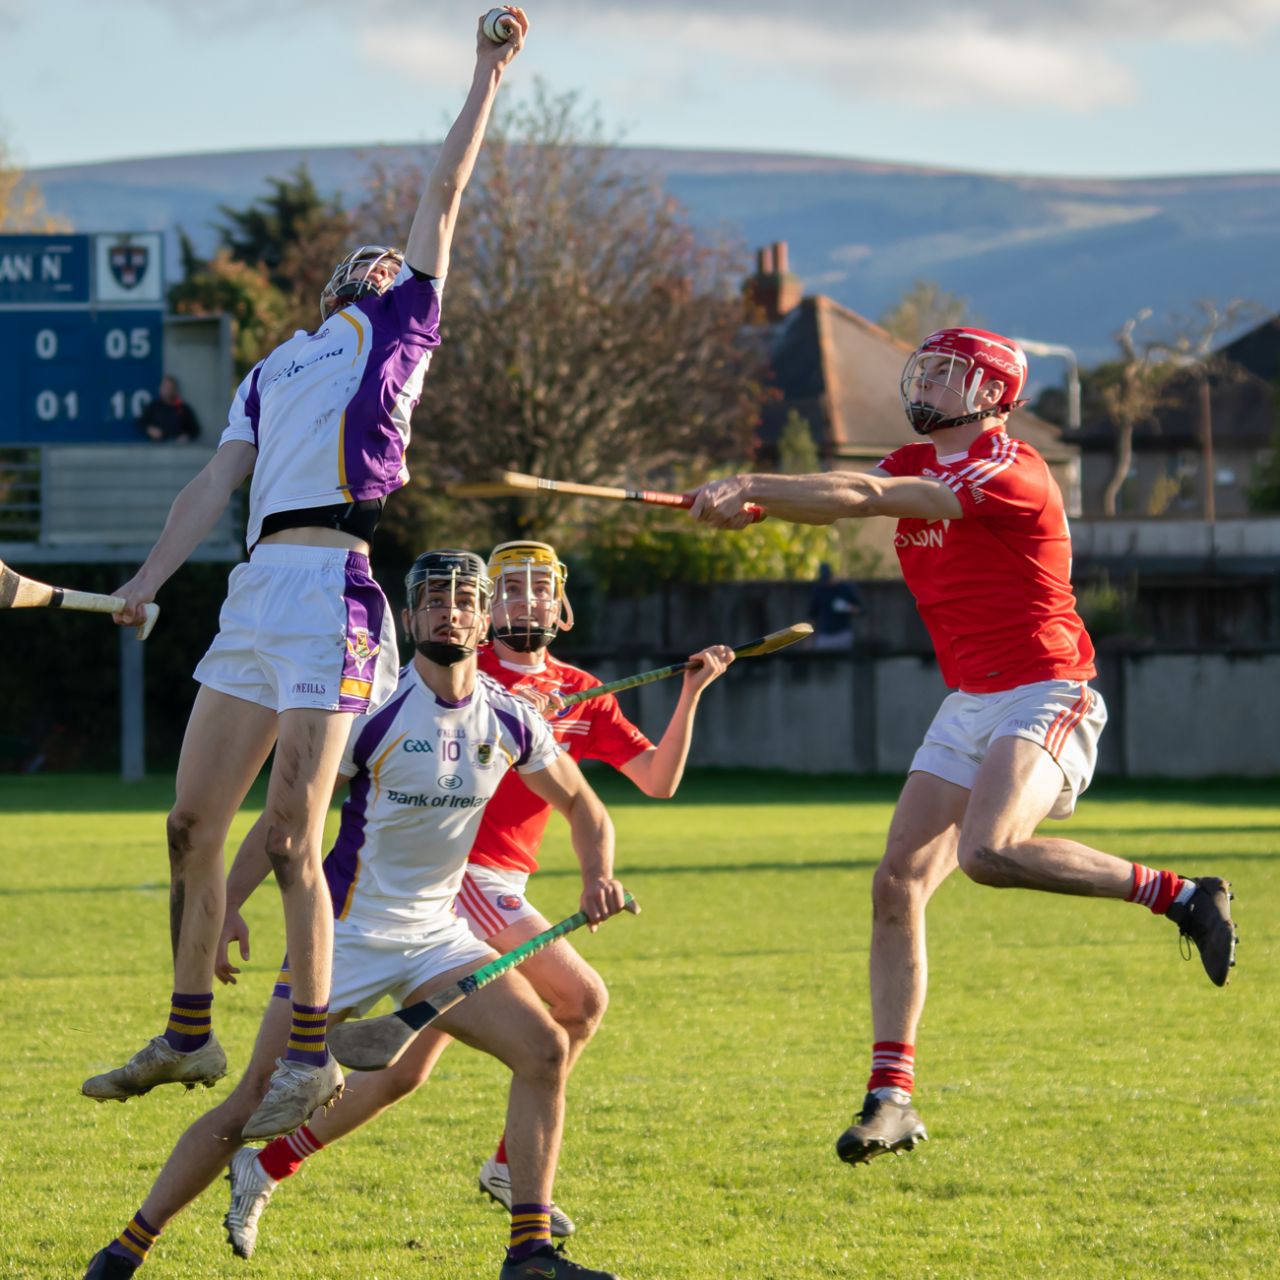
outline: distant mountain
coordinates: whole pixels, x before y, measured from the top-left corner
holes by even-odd
[[[969,299],[978,316],[1005,332],[1072,345],[1086,364],[1110,357],[1114,330],[1140,309],[1187,312],[1198,298],[1251,298],[1274,313],[1280,303],[1280,173],[1127,180],[1054,179],[958,172],[797,155],[627,149],[627,159],[656,173],[700,225],[725,227],[750,249],[779,239],[790,243],[792,267],[810,292],[824,292],[854,310],[875,319],[920,277]],[[134,160],[34,170],[49,205],[83,230],[169,229],[171,266],[177,268],[177,227],[184,227],[202,249],[211,246],[218,204],[242,206],[264,191],[266,178],[283,175],[305,161],[322,192],[353,191],[371,161],[421,160],[431,149],[404,147],[275,150]]]

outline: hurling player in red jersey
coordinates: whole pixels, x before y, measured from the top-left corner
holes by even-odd
[[[669,799],[680,784],[691,741],[696,709],[703,689],[733,662],[733,649],[717,644],[690,656],[699,666],[685,674],[677,704],[663,736],[656,745],[625,717],[611,693],[560,710],[557,696],[600,685],[599,679],[548,654],[553,637],[572,626],[572,613],[565,589],[567,572],[552,547],[537,541],[502,543],[491,554],[487,570],[494,583],[493,642],[478,651],[479,670],[508,689],[526,696],[548,715],[554,737],[574,760],[593,759],[613,765],[647,795]],[[231,1207],[225,1219],[230,1245],[239,1256],[248,1257],[256,1245],[261,1214],[279,1181],[292,1175],[308,1157],[367,1122],[424,1084],[451,1037],[428,1027],[393,1066],[379,1072],[349,1074],[341,1107],[317,1113],[308,1125],[257,1150],[246,1147],[230,1165]],[[504,777],[483,813],[455,909],[477,937],[502,954],[550,926],[524,894],[552,808],[523,785]],[[523,962],[521,971],[568,1035],[570,1069],[599,1025],[608,1002],[604,981],[565,938]],[[510,1210],[513,1200],[504,1137],[479,1173],[480,1189]],[[225,950],[239,928],[230,915],[222,936],[217,973],[222,981],[235,981]],[[552,1204],[551,1235],[565,1238],[575,1230],[572,1219]]]
[[[1071,548],[1062,498],[1045,462],[1030,446],[1005,434],[1006,417],[1019,403],[1026,379],[1026,355],[1011,339],[975,329],[945,329],[931,335],[906,363],[900,386],[907,417],[923,441],[897,449],[868,472],[798,476],[740,475],[700,487],[691,514],[720,528],[744,528],[752,519],[743,504],[763,504],[772,518],[822,525],[841,518],[886,516],[898,519],[895,541],[904,577],[931,636],[950,695],[943,702],[915,756],[888,833],[886,852],[874,879],[870,977],[874,1038],[871,1073],[861,1114],[836,1144],[839,1157],[854,1164],[913,1145],[928,1136],[911,1102],[916,1034],[926,994],[925,909],[930,896],[957,866],[980,885],[1129,900],[1169,917],[1195,942],[1211,981],[1224,986],[1236,952],[1228,883],[1215,877],[1192,879],[1134,864],[1074,841],[1035,834],[1042,819],[1068,817],[1091,778],[1106,708],[1087,682],[1095,675],[1092,644],[1077,613],[1070,583]]]

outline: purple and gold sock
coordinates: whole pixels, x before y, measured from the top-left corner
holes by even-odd
[[[149,1224],[139,1211],[118,1237],[107,1246],[106,1253],[125,1258],[136,1267],[140,1267],[146,1260],[147,1254],[158,1238],[159,1232]]]
[[[327,1062],[326,1029],[329,1005],[307,1006],[293,1002],[292,1007],[292,1023],[285,1056],[287,1060],[306,1063],[315,1066],[322,1066]]]
[[[510,1244],[507,1253],[507,1261],[514,1263],[522,1261],[541,1249],[551,1245],[550,1224],[551,1205],[541,1204],[514,1204],[512,1208]]]
[[[211,1008],[213,1000],[213,993],[199,994],[186,994],[174,992],[171,998],[171,1010],[168,1024],[164,1033],[164,1038],[171,1048],[183,1053],[188,1053],[203,1046],[211,1036]]]

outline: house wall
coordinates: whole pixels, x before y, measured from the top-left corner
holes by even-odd
[[[1182,447],[1159,450],[1146,448],[1136,453],[1127,479],[1118,496],[1117,511],[1119,515],[1197,516],[1203,511],[1202,482],[1202,457],[1199,449]],[[1215,449],[1216,490],[1215,497],[1217,518],[1231,518],[1249,514],[1247,490],[1260,457],[1255,449],[1220,447]],[[1082,508],[1086,518],[1103,515],[1103,494],[1113,468],[1112,454],[1091,449],[1082,456]]]
[[[853,658],[798,652],[739,662],[703,693],[689,762],[697,766],[766,768],[781,773],[903,774],[946,692],[931,655]],[[1195,779],[1222,776],[1280,778],[1280,735],[1275,732],[1274,708],[1280,707],[1280,652],[1251,654],[1105,654],[1095,687],[1106,703],[1110,718],[1100,745],[1098,775]],[[620,694],[625,712],[655,738],[669,720],[679,688],[675,679]],[[604,680],[661,665],[659,654],[633,665],[613,658],[590,662],[590,668]]]

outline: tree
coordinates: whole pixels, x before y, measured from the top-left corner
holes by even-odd
[[[1214,348],[1221,335],[1256,317],[1262,311],[1258,304],[1237,298],[1222,306],[1211,300],[1202,300],[1196,303],[1199,319],[1180,325],[1172,340],[1155,344],[1154,349],[1163,359],[1191,376],[1197,392],[1200,443],[1202,454],[1202,514],[1211,524],[1216,517],[1216,467],[1214,461],[1212,409],[1212,388],[1214,384],[1242,380],[1245,372]]]
[[[54,233],[70,230],[67,220],[46,210],[43,195],[39,187],[27,177],[16,161],[4,137],[0,134],[0,233]]]
[[[350,221],[337,199],[323,200],[317,190],[306,165],[302,162],[289,176],[268,179],[269,193],[240,210],[224,205],[218,207],[226,221],[218,228],[221,243],[233,261],[267,269],[273,285],[287,295],[300,283],[297,277],[299,247],[311,248],[320,229],[333,230],[335,223],[340,230],[340,241],[344,245],[350,234]],[[326,279],[337,259],[327,265]]]
[[[1138,426],[1157,422],[1157,411],[1162,403],[1167,372],[1154,363],[1150,344],[1139,346],[1134,336],[1136,328],[1150,317],[1151,309],[1144,309],[1125,323],[1114,337],[1122,352],[1122,360],[1097,372],[1095,383],[1101,406],[1116,431],[1116,446],[1113,468],[1102,495],[1103,513],[1108,516],[1116,516],[1119,494],[1132,464],[1134,432]]]
[[[758,412],[763,357],[738,341],[743,316],[738,286],[743,267],[734,250],[696,235],[681,209],[646,177],[625,166],[572,96],[553,98],[540,88],[531,102],[508,109],[492,121],[475,179],[463,203],[443,305],[444,344],[435,358],[415,424],[415,482],[387,513],[391,521],[413,521],[431,480],[489,477],[502,469],[606,483],[671,478],[679,468],[694,471],[714,460],[746,456]],[[421,191],[421,173],[381,174],[356,220],[362,235],[399,242]],[[571,509],[564,499],[502,502],[489,508],[498,536],[553,536]]]
[[[1211,384],[1238,379],[1242,371],[1213,348],[1222,335],[1258,312],[1255,303],[1237,299],[1222,305],[1206,299],[1197,303],[1198,318],[1171,317],[1165,326],[1168,337],[1153,336],[1139,342],[1135,330],[1153,314],[1146,308],[1126,322],[1115,336],[1123,359],[1092,372],[1086,385],[1117,433],[1113,471],[1103,491],[1103,511],[1108,516],[1116,515],[1119,495],[1132,464],[1134,431],[1141,425],[1159,428],[1161,412],[1185,401],[1192,386],[1196,390],[1201,448],[1203,452],[1204,514],[1210,520],[1214,519]],[[1149,506],[1154,514],[1164,510],[1173,496],[1165,485],[1165,493],[1155,493]]]
[[[977,317],[970,314],[968,300],[944,290],[937,282],[917,279],[893,307],[882,314],[879,323],[893,336],[914,347],[938,329],[954,327],[963,323],[977,323]]]
[[[170,308],[179,315],[229,315],[232,322],[233,359],[238,377],[243,377],[258,360],[292,331],[290,301],[271,281],[265,267],[235,261],[226,249],[220,249],[210,261],[203,261],[187,255],[191,245],[184,243],[184,258],[188,258],[187,275],[169,291]]]
[[[269,180],[270,193],[241,210],[219,206],[226,221],[218,227],[220,247],[209,261],[200,258],[187,234],[181,233],[183,279],[170,289],[170,305],[176,313],[197,315],[228,314],[232,318],[234,360],[241,377],[263,355],[299,328],[312,329],[319,319],[319,294],[337,262],[351,249],[353,240],[352,218],[334,202],[321,199],[304,164],[286,178]]]
[[[857,521],[847,520],[830,525],[812,526],[768,519],[739,533],[728,533],[690,522],[684,514],[623,509],[607,520],[594,523],[582,557],[595,580],[608,595],[647,594],[672,583],[709,583],[739,581],[796,581],[816,578],[820,563],[830,562],[841,576],[863,576],[874,571],[879,557],[857,546]],[[793,409],[779,437],[779,467],[786,474],[807,474],[821,469],[808,421]]]

